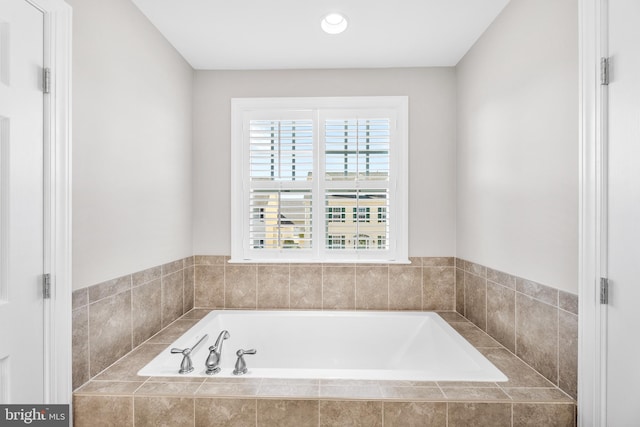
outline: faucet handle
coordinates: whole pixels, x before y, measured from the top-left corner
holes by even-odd
[[[257,353],[256,349],[245,350],[240,348],[236,353],[237,357],[238,356],[233,373],[235,375],[241,375],[246,374],[248,370],[243,355],[252,355]]]

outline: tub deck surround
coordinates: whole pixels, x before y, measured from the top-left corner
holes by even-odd
[[[245,359],[249,369],[245,377],[306,379],[313,378],[320,379],[434,381],[505,381],[506,377],[435,312],[314,311],[273,311],[235,310],[231,311],[213,310],[137,373],[143,376],[179,376],[207,378],[205,362],[209,353],[208,349],[222,330],[227,330],[229,338],[222,347],[221,370],[214,376],[232,378],[237,349],[257,349],[256,354]],[[172,348],[192,348],[197,343],[201,343],[189,354],[194,368],[189,374],[179,374],[177,368],[184,356],[170,352]]]
[[[193,291],[193,257],[178,260],[74,291],[72,296],[73,350],[73,388],[78,387],[184,314],[194,307]]]
[[[456,310],[527,363],[574,398],[577,398],[578,309],[578,296],[573,294],[465,260],[456,258]]]
[[[455,311],[438,313],[509,378],[507,382],[473,382],[276,379],[241,377],[232,378],[140,377],[137,372],[186,330],[196,323],[210,311],[196,309],[190,311],[98,375],[74,393],[74,418],[76,426],[95,426],[98,419],[106,425],[130,426],[173,425],[196,426],[204,425],[279,426],[334,426],[353,425],[374,426],[411,425],[456,426],[575,426],[575,401],[504,347]]]

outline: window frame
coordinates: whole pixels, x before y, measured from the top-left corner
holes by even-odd
[[[292,98],[232,98],[231,103],[231,170],[232,174],[231,197],[231,263],[259,262],[264,263],[291,262],[408,263],[408,96],[373,96],[369,97],[314,97]],[[325,217],[325,182],[323,125],[325,121],[336,117],[346,119],[359,118],[372,118],[363,113],[377,111],[392,115],[393,135],[389,163],[389,209],[393,214],[387,239],[390,244],[388,250],[373,250],[377,245],[370,245],[370,250],[334,250],[326,248],[327,225],[337,221]],[[280,249],[267,250],[252,248],[248,238],[248,221],[241,220],[249,217],[248,203],[251,186],[248,172],[249,146],[246,126],[250,121],[265,118],[289,120],[289,113],[296,117],[314,117],[314,158],[312,223],[314,228],[312,249],[303,251]],[[380,188],[367,186],[369,181],[355,181],[344,188],[368,190]],[[370,223],[376,210],[367,208]]]

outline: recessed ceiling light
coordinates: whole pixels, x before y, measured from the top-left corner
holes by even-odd
[[[341,33],[347,29],[348,23],[346,17],[338,13],[330,13],[323,18],[321,22],[321,27],[326,33],[331,34],[337,34]]]

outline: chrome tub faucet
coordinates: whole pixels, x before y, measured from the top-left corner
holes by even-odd
[[[191,372],[194,370],[191,358],[191,354],[204,340],[209,337],[206,333],[193,347],[184,349],[172,348],[170,352],[174,354],[183,354],[183,359],[180,366],[179,374],[186,374]]]
[[[210,346],[209,349],[210,353],[205,363],[206,367],[206,375],[212,375],[218,373],[220,370],[221,355],[223,343],[226,339],[230,338],[230,334],[227,330],[223,330],[219,335],[216,340],[213,346]]]

